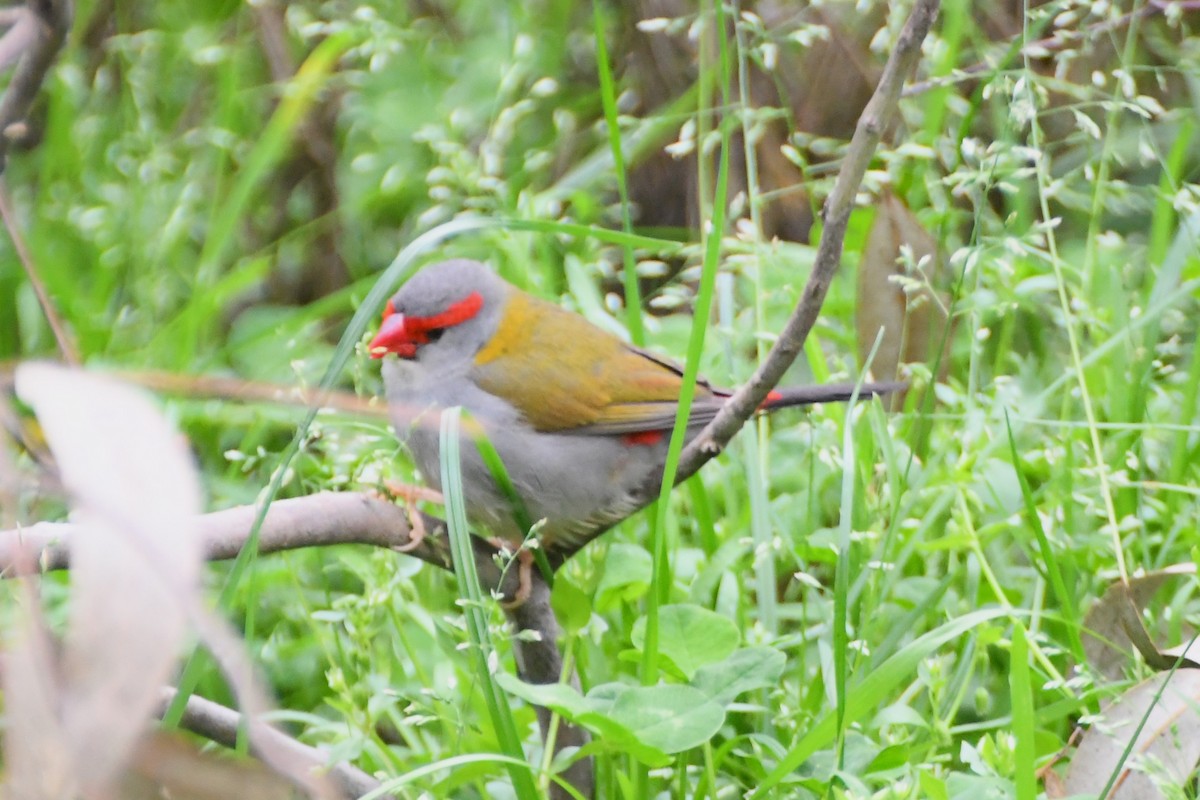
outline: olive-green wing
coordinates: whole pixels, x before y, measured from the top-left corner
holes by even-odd
[[[576,315],[524,293],[514,293],[504,318],[491,342],[477,355],[471,377],[479,387],[516,407],[533,427],[539,431],[620,434],[667,429],[673,425],[682,378],[678,364],[631,346]],[[705,382],[697,385],[697,401],[712,397],[712,391]]]

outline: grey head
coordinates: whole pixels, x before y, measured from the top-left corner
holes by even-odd
[[[443,370],[467,365],[495,333],[503,313],[511,287],[484,264],[473,260],[449,260],[426,266],[403,285],[390,301],[390,312],[403,318],[403,325],[388,327],[388,316],[372,348],[395,353],[402,358],[438,365]]]

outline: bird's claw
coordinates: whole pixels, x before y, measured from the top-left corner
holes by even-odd
[[[532,590],[532,571],[535,561],[533,553],[527,547],[521,546],[515,549],[515,557],[518,562],[518,587],[512,599],[500,599],[499,604],[506,611],[510,612],[519,608],[528,601]],[[511,544],[503,539],[494,538],[489,540],[499,551],[512,550]]]
[[[393,546],[393,550],[404,553],[410,552],[420,547],[428,533],[420,511],[415,507],[418,501],[441,503],[445,501],[439,492],[428,488],[386,480],[382,484],[383,489],[377,492],[382,498],[391,502],[402,502],[410,524],[409,541],[403,545]]]

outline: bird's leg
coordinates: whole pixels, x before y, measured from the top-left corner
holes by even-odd
[[[522,606],[528,601],[532,588],[532,569],[535,562],[533,552],[522,545],[515,548],[515,558],[518,562],[518,589],[511,600],[499,600],[501,607],[507,611],[512,611]],[[507,551],[512,552],[514,548],[510,542],[497,536],[487,540],[501,552]]]
[[[436,503],[444,503],[443,496],[438,492],[429,488],[411,485],[385,479],[382,483],[385,492],[379,493],[392,502],[399,500],[403,502],[410,526],[409,540],[406,544],[394,547],[397,552],[410,552],[421,545],[427,533],[421,514],[416,507],[417,501],[426,501]]]

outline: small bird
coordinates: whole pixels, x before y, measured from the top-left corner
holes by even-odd
[[[426,266],[388,301],[380,330],[368,346],[371,357],[384,359],[382,370],[392,421],[426,479],[439,488],[439,411],[462,405],[495,448],[545,550],[568,555],[645,504],[647,483],[661,478],[682,384],[682,368],[672,361],[630,345],[579,316],[511,286],[481,262],[455,259]],[[520,553],[529,532],[517,523],[512,506],[473,445],[465,441],[461,451],[464,494],[469,518]],[[762,410],[849,399],[853,384],[778,389],[767,398]],[[716,414],[732,393],[701,380],[696,387],[686,434],[693,438]],[[899,389],[902,384],[866,384],[859,389],[864,397]]]

